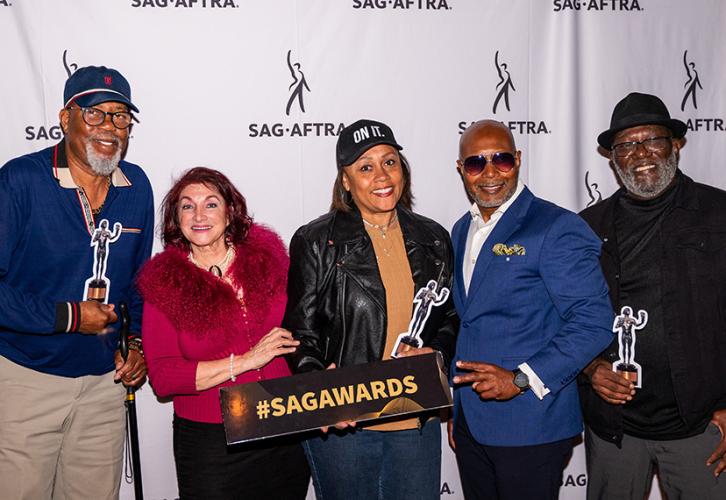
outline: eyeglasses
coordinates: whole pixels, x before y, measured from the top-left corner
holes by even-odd
[[[489,161],[485,155],[478,155],[468,157],[461,163],[465,172],[469,175],[478,175],[484,171],[488,162],[490,162],[500,173],[509,173],[515,166],[516,160],[514,154],[507,152],[499,152],[492,155]]]
[[[132,125],[134,117],[130,112],[120,111],[122,112],[106,112],[97,108],[89,107],[68,107],[69,110],[76,109],[81,110],[83,119],[86,124],[90,126],[101,126],[105,121],[107,115],[111,117],[111,121],[114,126],[119,129],[125,129]]]
[[[666,136],[656,137],[646,139],[642,141],[630,141],[616,144],[611,147],[611,150],[616,157],[623,158],[635,154],[639,145],[642,145],[648,153],[655,153],[664,150],[671,142],[672,137]]]

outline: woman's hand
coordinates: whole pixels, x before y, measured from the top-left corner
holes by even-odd
[[[243,373],[263,367],[276,357],[294,352],[300,342],[294,339],[291,333],[287,330],[276,327],[269,332],[253,347],[243,355],[227,357],[211,361],[201,361],[197,364],[196,377],[196,391],[202,391],[214,387]]]
[[[339,430],[343,430],[349,427],[356,427],[356,421],[342,421],[335,424],[334,423],[334,427]],[[324,426],[319,429],[324,433],[327,433],[330,426]],[[331,370],[336,368],[335,363],[331,363],[325,370]]]
[[[300,342],[294,339],[291,332],[282,328],[276,327],[269,332],[251,349],[246,353],[240,357],[242,361],[242,373],[251,370],[262,368],[276,357],[292,353],[295,351]]]
[[[436,352],[430,347],[412,348],[412,347],[397,354],[397,358],[401,358],[406,357],[415,356],[432,353]]]

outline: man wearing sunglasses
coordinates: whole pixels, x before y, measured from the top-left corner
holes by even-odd
[[[129,84],[119,72],[102,66],[79,68],[65,83],[64,104],[58,116],[65,139],[50,148],[11,160],[0,169],[0,388],[5,401],[0,407],[0,482],[3,498],[118,498],[125,432],[124,385],[138,386],[147,374],[139,339],[134,339],[126,363],[117,352],[119,324],[116,305],[124,301],[130,307],[132,331],[140,332],[141,300],[133,284],[137,271],[150,254],[153,240],[153,202],[150,184],[141,168],[123,160],[137,107],[132,103]]]
[[[598,259],[601,243],[580,217],[535,196],[519,180],[521,154],[509,129],[500,122],[487,120],[474,123],[461,136],[457,168],[473,206],[455,225],[452,232],[456,268],[453,295],[461,323],[457,344],[453,382],[455,389],[454,423],[450,425],[450,442],[455,451],[466,499],[557,499],[564,467],[573,447],[573,438],[583,430],[575,379],[580,370],[611,342],[612,311]]]
[[[635,373],[622,369],[617,340],[585,369],[579,380],[587,430],[585,439],[588,471],[588,498],[642,499],[651,486],[654,467],[657,463],[660,485],[668,498],[701,499],[726,499],[726,458],[726,208],[726,192],[694,181],[677,169],[687,125],[678,119],[672,119],[665,104],[656,96],[632,92],[615,106],[609,129],[597,136],[602,154],[607,157],[622,186],[611,197],[581,213],[604,243],[600,262],[610,289],[610,295],[616,314],[633,310],[647,313],[647,321],[639,327],[632,351],[641,371]]]

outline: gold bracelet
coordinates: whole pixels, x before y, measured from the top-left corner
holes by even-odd
[[[128,346],[129,350],[133,350],[136,351],[142,356],[144,355],[142,345],[142,341],[140,338],[136,337],[131,339],[128,342]]]

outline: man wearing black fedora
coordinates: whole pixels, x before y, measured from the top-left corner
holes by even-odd
[[[664,103],[656,96],[632,92],[616,105],[609,128],[598,136],[598,142],[623,186],[610,197],[580,213],[602,240],[601,264],[610,289],[610,296],[616,317],[612,328],[616,334],[630,320],[626,346],[621,346],[623,334],[582,372],[579,381],[582,407],[587,426],[585,439],[588,475],[588,499],[644,499],[652,482],[654,467],[658,469],[660,485],[668,499],[726,499],[726,438],[726,201],[725,191],[695,182],[679,170],[680,153],[685,144],[686,124],[671,117]],[[623,361],[623,352],[627,346],[628,362]]]

